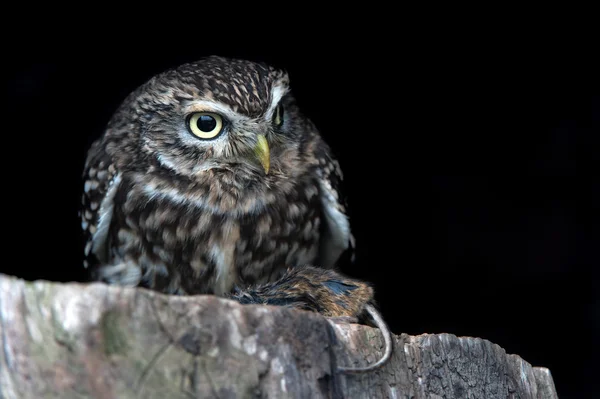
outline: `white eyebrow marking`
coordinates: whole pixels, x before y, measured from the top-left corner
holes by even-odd
[[[245,115],[235,111],[234,109],[224,103],[208,100],[192,100],[184,109],[185,113],[204,112],[215,112],[227,117],[231,120],[246,121],[253,119]],[[265,116],[265,120],[270,120],[273,116],[275,109],[281,100],[289,90],[288,86],[282,83],[277,83],[271,89],[271,100]]]
[[[225,116],[231,120],[250,120],[250,118],[242,114],[237,112],[229,106],[225,104],[220,102],[216,102],[208,100],[197,100],[193,101],[190,101],[189,105],[185,107],[185,111],[187,114],[197,112],[214,112],[219,114]]]
[[[280,83],[273,86],[271,90],[271,101],[268,109],[264,117],[269,121],[272,117],[276,107],[285,94],[289,91],[289,87],[286,85]]]

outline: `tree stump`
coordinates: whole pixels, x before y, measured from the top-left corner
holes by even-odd
[[[102,284],[54,283],[42,281],[28,282],[16,278],[0,275],[0,398],[263,398],[558,398],[549,369],[532,366],[516,355],[508,355],[501,347],[483,339],[444,334],[412,336],[404,334],[393,337],[394,351],[391,360],[377,371],[361,374],[344,374],[336,371],[336,366],[364,366],[377,361],[383,352],[380,330],[361,325],[336,323],[318,314],[279,307],[245,305],[213,296],[175,297],[137,288],[122,288]]]

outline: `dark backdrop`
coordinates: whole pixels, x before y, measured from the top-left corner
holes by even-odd
[[[159,44],[161,37],[85,38],[79,43],[79,31],[59,36],[36,31],[37,37],[14,40],[3,49],[3,154],[4,252],[17,256],[3,263],[1,271],[29,279],[81,280],[78,208],[81,188],[80,176],[87,147],[97,137],[121,100],[134,88],[163,69],[213,53],[270,62],[288,70],[299,105],[314,120],[340,160],[346,176],[346,186],[358,248],[356,263],[344,269],[348,274],[374,282],[378,303],[394,333],[446,333],[487,338],[532,364],[551,368],[561,398],[591,396],[597,374],[595,339],[599,333],[598,252],[594,236],[599,188],[591,161],[597,158],[600,117],[600,94],[593,46],[574,46],[578,41],[497,38],[480,41],[442,35],[428,42],[416,35],[389,41],[384,51],[361,33],[280,42],[229,44],[200,39],[169,46]]]

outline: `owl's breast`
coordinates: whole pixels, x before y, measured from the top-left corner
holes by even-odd
[[[222,295],[230,291],[234,285],[245,285],[272,281],[277,278],[289,267],[314,263],[319,251],[320,204],[317,185],[308,179],[297,185],[284,186],[285,190],[272,190],[254,201],[262,204],[249,210],[238,207],[229,212],[221,212],[202,201],[189,200],[189,192],[179,191],[175,188],[141,185],[130,178],[117,197],[115,221],[112,227],[113,258],[132,259],[140,265],[142,278],[141,285],[165,292],[179,292],[191,294],[214,293]]]
[[[313,264],[318,256],[321,216],[320,204],[316,185],[304,184],[282,195],[279,201],[271,202],[260,213],[239,217],[240,229],[240,236],[236,251],[236,263],[239,274],[240,281],[246,284],[262,283],[275,280],[289,267],[307,264]]]

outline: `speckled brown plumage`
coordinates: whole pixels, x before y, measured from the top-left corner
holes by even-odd
[[[90,148],[85,166],[82,225],[86,237],[85,258],[94,279],[116,284],[141,286],[172,294],[228,294],[236,288],[276,282],[288,269],[314,265],[331,269],[343,251],[349,249],[352,238],[339,188],[342,175],[338,164],[312,122],[300,113],[291,94],[287,73],[262,64],[218,57],[209,57],[155,76],[128,96],[109,122],[105,132]],[[224,126],[215,138],[205,139],[193,134],[190,117],[199,113],[219,114]]]

